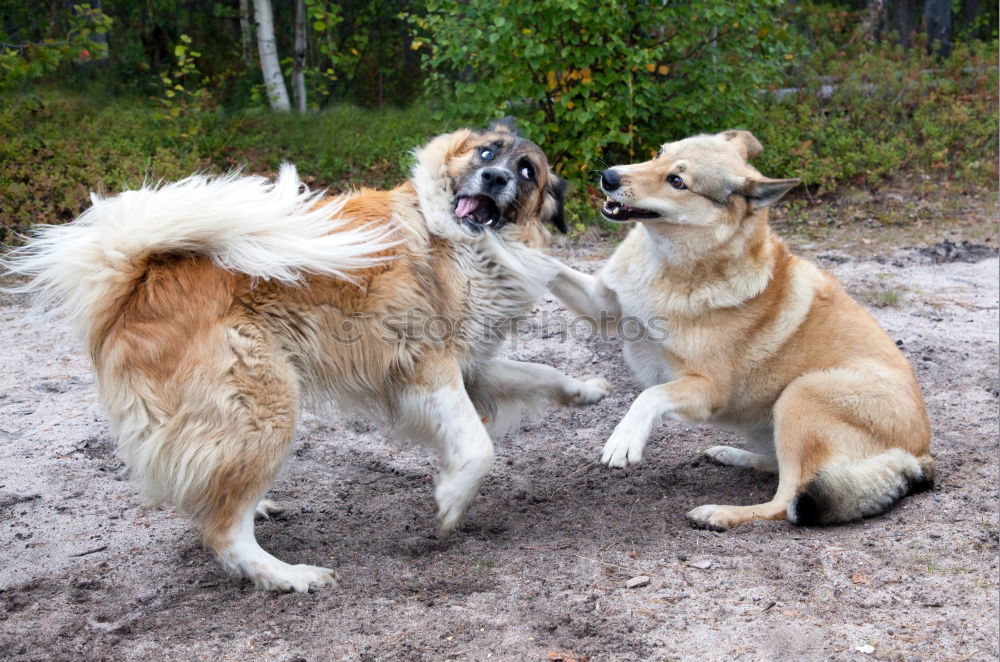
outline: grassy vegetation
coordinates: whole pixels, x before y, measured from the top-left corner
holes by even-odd
[[[177,179],[198,170],[221,172],[244,166],[248,172],[271,174],[284,161],[297,164],[304,179],[318,187],[342,190],[352,187],[388,187],[404,180],[411,149],[445,128],[422,107],[372,111],[343,106],[307,116],[254,111],[225,115],[206,112],[189,119],[199,128],[190,138],[179,135],[176,123],[163,120],[160,110],[146,101],[126,98],[98,100],[54,90],[20,97],[0,109],[0,242],[11,243],[14,234],[35,223],[59,223],[71,220],[89,204],[89,191],[114,191],[141,185],[144,179]]]
[[[306,182],[336,191],[365,186],[387,188],[405,179],[410,151],[435,134],[458,127],[460,120],[441,121],[426,105],[375,110],[343,106],[307,115],[277,114],[262,110],[220,111],[188,106],[172,119],[152,100],[125,97],[97,99],[58,89],[16,95],[0,107],[0,243],[12,242],[14,234],[35,223],[68,222],[86,207],[90,190],[114,192],[141,184],[144,179],[176,179],[197,170],[224,171],[245,166],[247,171],[269,174],[284,160],[297,164]],[[769,97],[749,126],[766,147],[756,166],[770,177],[802,177],[806,186],[788,209],[807,213],[813,197],[847,187],[872,190],[899,176],[919,177],[930,186],[957,191],[995,189],[998,173],[997,148],[995,43],[958,48],[949,60],[937,63],[915,48],[908,52],[891,47],[866,52],[822,68],[808,66],[794,82],[802,91],[781,98]],[[586,181],[578,179],[568,201],[568,218],[578,231],[595,222],[597,190]],[[893,213],[883,224],[907,223],[918,214]],[[819,77],[820,71],[837,82],[831,95],[815,94],[829,77]],[[661,142],[682,136],[644,136],[651,151]]]
[[[904,49],[881,43],[847,58],[843,53],[819,51],[812,53],[813,62],[788,82],[799,90],[776,100],[772,94],[759,113],[756,125],[751,128],[764,144],[766,150],[755,165],[768,175],[800,177],[812,193],[821,193],[845,186],[871,187],[902,173],[919,173],[961,185],[994,186],[997,179],[997,43],[975,42],[958,46],[951,57],[943,61],[927,55],[923,48]]]

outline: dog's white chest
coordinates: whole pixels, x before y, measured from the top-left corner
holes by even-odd
[[[664,354],[665,347],[663,343],[648,340],[624,341],[623,352],[626,361],[639,383],[645,388],[671,381],[673,377],[673,372],[666,360]]]
[[[653,285],[651,278],[639,264],[615,261],[614,257],[599,276],[604,284],[614,292],[621,308],[621,318],[618,324],[618,332],[623,342],[623,352],[627,363],[639,382],[645,387],[673,380],[672,370],[666,358],[667,352],[671,350],[671,337],[669,331],[669,319],[653,294]]]

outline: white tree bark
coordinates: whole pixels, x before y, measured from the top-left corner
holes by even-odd
[[[242,58],[244,62],[248,67],[252,67],[254,63],[252,49],[252,27],[249,0],[239,0],[239,17],[241,32]]]
[[[270,0],[254,0],[255,16],[257,27],[257,38],[260,58],[264,81],[272,110],[287,111],[291,109],[287,91],[280,67],[274,34],[273,14]]]
[[[306,112],[306,92],[304,76],[307,42],[305,0],[296,0],[295,6],[294,45],[294,53],[292,81],[293,96],[296,110],[300,113]]]

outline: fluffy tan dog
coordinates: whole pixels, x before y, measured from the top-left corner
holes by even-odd
[[[909,363],[872,317],[846,294],[834,277],[792,254],[768,226],[768,209],[799,181],[767,179],[747,163],[763,150],[756,138],[746,131],[730,131],[664,144],[653,161],[607,169],[602,176],[602,188],[609,197],[601,213],[614,222],[639,222],[596,278],[564,267],[551,288],[568,306],[609,326],[625,317],[644,326],[644,334],[624,345],[625,358],[644,388],[605,445],[602,461],[616,468],[639,462],[649,433],[665,417],[735,427],[744,433],[754,452],[720,445],[705,453],[718,463],[779,473],[778,489],[770,502],[748,506],[704,505],[686,514],[694,526],[722,530],[752,519],[788,519],[797,524],[830,524],[882,513],[904,495],[933,484],[933,465],[929,450],[931,431],[921,393]]]
[[[254,536],[254,518],[274,512],[274,504],[261,500],[283,462],[293,438],[301,397],[310,396],[387,419],[399,436],[435,446],[443,463],[435,491],[443,533],[455,528],[493,460],[492,433],[542,399],[569,405],[593,404],[603,398],[609,386],[602,378],[579,382],[548,366],[499,359],[496,351],[513,321],[529,312],[558,267],[537,249],[548,237],[543,222],[561,223],[563,182],[552,173],[540,148],[517,135],[511,122],[500,122],[481,132],[465,130],[441,136],[417,152],[411,180],[392,191],[364,191],[335,199],[308,192],[288,165],[273,185],[258,177],[191,178],[94,201],[94,206],[70,225],[44,228],[7,266],[33,278],[26,287],[73,319],[84,336],[98,377],[99,392],[132,475],[154,500],[171,502],[198,522],[205,542],[225,566],[266,589],[303,591],[335,580],[327,568],[283,563],[259,547]]]

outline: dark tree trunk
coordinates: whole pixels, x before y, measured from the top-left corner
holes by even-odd
[[[928,51],[946,58],[951,52],[952,42],[952,25],[951,4],[950,0],[926,0],[924,6],[924,20],[927,39]]]
[[[886,33],[895,33],[897,41],[906,48],[912,44],[913,36],[918,30],[921,13],[921,0],[895,0],[887,3],[886,20]]]
[[[980,11],[980,0],[962,0],[960,13],[958,22],[962,29],[969,30],[973,26]]]

